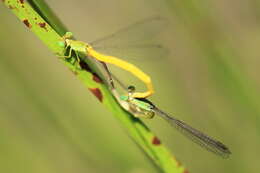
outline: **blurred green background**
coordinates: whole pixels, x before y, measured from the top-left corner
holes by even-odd
[[[151,120],[144,120],[147,124],[180,161],[192,172],[208,172],[212,173],[227,172],[245,173],[254,172],[260,169],[258,162],[259,157],[260,133],[259,77],[260,13],[260,4],[258,0],[241,1],[223,1],[215,0],[211,1],[137,0],[128,1],[112,0],[108,1],[102,0],[89,1],[91,0],[59,1],[49,0],[48,3],[65,24],[80,40],[91,41],[105,36],[125,26],[150,16],[159,15],[168,19],[170,25],[155,39],[170,50],[168,56],[151,59],[128,59],[152,76],[157,93],[151,98],[159,107],[212,136],[222,141],[230,147],[232,154],[230,158],[225,160],[214,155],[202,149],[188,140],[159,118]],[[93,172],[97,173],[106,172],[148,173],[157,171],[146,157],[128,136],[118,122],[76,78],[57,59],[7,8],[0,4],[0,48],[1,52],[0,69],[0,172],[11,173],[16,173]]]

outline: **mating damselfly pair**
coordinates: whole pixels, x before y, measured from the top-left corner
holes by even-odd
[[[132,45],[121,45],[120,40],[129,38],[144,39],[152,37],[157,33],[159,27],[163,27],[161,23],[165,23],[164,19],[160,17],[153,17],[138,22],[122,29],[102,39],[96,41],[92,44],[88,44],[80,41],[72,40],[72,32],[67,32],[59,43],[59,45],[63,47],[65,51],[68,50],[69,54],[61,57],[67,58],[71,58],[72,52],[75,53],[77,62],[83,61],[82,57],[92,58],[100,62],[105,73],[109,87],[120,105],[126,110],[138,118],[153,118],[156,114],[167,121],[180,132],[193,141],[205,149],[225,158],[231,154],[230,150],[222,143],[203,133],[180,120],[176,119],[175,117],[171,116],[160,109],[151,102],[147,98],[152,95],[154,91],[151,78],[141,70],[134,65],[128,62],[113,56],[103,54],[96,51],[95,45],[109,49],[109,47],[113,50],[115,48],[119,49],[123,46],[135,47],[139,49],[143,47],[153,50],[159,51],[160,46],[156,44],[138,46]],[[130,72],[146,84],[147,90],[146,92],[136,92],[134,86],[125,87],[115,75],[111,73],[106,64],[111,64]],[[118,94],[117,89],[114,84],[114,80],[120,84],[121,88],[125,89],[125,94],[123,95]],[[143,34],[137,34],[134,33],[143,31]],[[114,40],[119,40],[118,45],[116,44]]]

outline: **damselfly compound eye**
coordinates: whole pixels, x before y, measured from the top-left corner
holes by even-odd
[[[135,87],[133,86],[129,86],[128,88],[128,92],[131,93],[133,93],[135,91]]]
[[[66,38],[72,38],[73,36],[72,32],[66,32],[64,36]]]

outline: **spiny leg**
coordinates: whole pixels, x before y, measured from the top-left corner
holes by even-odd
[[[69,48],[69,54],[68,55],[60,56],[58,57],[63,58],[67,59],[65,58],[71,58],[72,57],[72,53],[73,49],[71,48]],[[79,65],[80,59],[78,53],[75,51],[74,51],[76,55],[76,60],[72,63],[74,66],[76,61]],[[65,50],[67,49],[66,47]],[[67,47],[68,47],[68,46],[67,45]]]
[[[73,64],[74,65],[76,61],[77,63],[77,64],[80,68],[80,62],[81,60],[77,51],[75,51],[76,59]]]
[[[72,53],[72,49],[70,47],[69,50],[69,55],[65,55],[61,56],[60,55],[57,57],[64,58],[70,58]],[[66,46],[65,51],[67,50],[68,46]]]

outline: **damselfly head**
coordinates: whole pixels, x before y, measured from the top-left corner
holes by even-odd
[[[66,32],[64,36],[63,37],[63,38],[68,39],[72,38],[73,37],[73,33],[71,32]]]
[[[72,39],[73,34],[70,32],[66,32],[65,35],[64,34],[60,40],[59,42],[58,40],[58,46],[62,48],[64,48],[68,45],[70,45],[70,41],[69,43],[70,39],[71,37]]]
[[[135,87],[131,85],[129,86],[127,87],[129,88],[127,88],[129,96],[131,96],[135,91]]]

